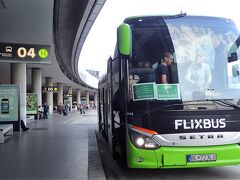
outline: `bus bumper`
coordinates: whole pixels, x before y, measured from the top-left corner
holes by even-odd
[[[240,164],[240,147],[238,144],[226,145],[217,146],[199,147],[161,147],[155,150],[145,150],[136,148],[130,141],[128,141],[127,148],[127,162],[129,168],[149,168],[153,169],[160,168],[185,168],[206,167],[217,166],[236,165]],[[187,155],[192,155],[195,154],[216,154],[218,160],[210,162],[187,162]]]

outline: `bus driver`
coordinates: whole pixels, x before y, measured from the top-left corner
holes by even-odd
[[[156,82],[158,84],[168,84],[170,83],[169,79],[170,81],[170,71],[171,65],[173,61],[173,55],[169,52],[165,52],[163,56],[163,60],[162,58],[161,62],[158,62],[158,66],[155,70]]]

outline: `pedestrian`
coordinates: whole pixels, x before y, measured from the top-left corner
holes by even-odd
[[[45,103],[43,107],[43,119],[48,119],[49,108],[47,104]]]
[[[29,130],[28,126],[27,128],[23,120],[21,120],[21,127],[23,131],[25,131]]]
[[[82,104],[81,103],[79,107],[80,113],[81,114],[85,114],[85,112]]]
[[[68,115],[68,111],[69,109],[68,104],[65,104],[63,110],[63,115],[67,116]]]
[[[59,108],[59,114],[62,115],[63,113],[64,107],[62,103],[60,103]]]
[[[38,118],[39,120],[43,118],[43,110],[42,106],[38,106]]]

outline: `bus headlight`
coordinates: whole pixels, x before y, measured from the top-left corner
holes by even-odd
[[[140,147],[142,147],[144,144],[145,143],[144,138],[140,137],[139,136],[136,140],[136,144]]]
[[[138,148],[143,149],[157,149],[159,146],[152,138],[147,136],[134,131],[129,129],[129,137],[131,141],[133,144],[134,145]]]

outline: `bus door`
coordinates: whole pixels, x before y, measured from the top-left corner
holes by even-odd
[[[107,111],[107,130],[108,144],[110,153],[113,155],[113,142],[112,123],[112,59],[111,56],[108,60],[108,64],[107,81],[107,108],[108,106],[106,113]]]
[[[108,81],[110,86],[109,87],[109,94],[110,92],[109,100],[109,104],[108,123],[108,135],[110,151],[114,158],[116,151],[116,131],[119,131],[120,129],[120,112],[119,101],[121,98],[120,79],[120,60],[121,59],[117,58],[113,60],[111,59],[109,62],[110,72],[109,81]]]

